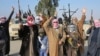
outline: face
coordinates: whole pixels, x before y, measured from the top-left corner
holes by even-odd
[[[72,21],[75,25],[78,21],[77,18],[73,18]]]
[[[94,20],[94,23],[96,28],[100,27],[100,21],[98,20]]]
[[[33,17],[32,16],[28,16],[27,21],[28,26],[31,26],[35,24],[34,21]]]
[[[5,23],[6,21],[6,19],[5,18],[1,18],[0,21],[0,23]]]
[[[40,24],[41,20],[42,22],[42,17],[38,16],[35,18],[35,23],[38,24]]]
[[[54,27],[55,29],[59,27],[59,23],[57,19],[53,19],[52,22],[53,29]]]

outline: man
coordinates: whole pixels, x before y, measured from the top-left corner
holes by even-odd
[[[79,20],[77,24],[79,33],[80,37],[79,35],[80,39],[80,42],[79,46],[80,46],[78,52],[78,56],[82,56],[84,53],[84,40],[83,33],[84,33],[83,29],[83,25],[86,18],[86,9],[84,7],[82,10],[82,16],[80,20]],[[81,47],[80,45],[81,44]]]
[[[66,43],[67,47],[67,55],[70,56],[77,56],[77,53],[79,41],[79,36],[78,29],[76,23],[77,21],[72,19],[71,23],[68,25],[67,26],[67,35],[69,35],[69,38],[67,39],[68,43]]]
[[[35,18],[34,20],[33,16],[28,16],[27,19],[27,25],[22,25],[21,23],[19,31],[19,36],[22,37],[22,43],[20,51],[20,55],[23,56],[38,56],[37,44],[38,34],[38,28],[36,24],[35,26]]]
[[[89,40],[88,47],[87,56],[100,56],[100,22],[97,18],[97,20],[94,20],[94,24],[89,28],[88,33],[89,34],[90,34],[89,38],[88,42]]]
[[[57,19],[50,17],[50,19],[49,19],[45,22],[43,26],[45,31],[46,31],[47,37],[48,37],[49,45],[49,55],[52,56],[63,56],[63,47],[62,49],[63,45],[63,44],[66,38],[66,35],[62,28],[62,27],[59,26],[59,23]]]
[[[84,46],[83,33],[83,24],[85,20],[86,17],[85,16],[86,11],[84,8],[82,11],[82,17],[80,21],[77,20],[77,18],[73,18],[69,26],[68,24],[67,27],[69,29],[66,30],[67,34],[68,36],[69,34],[69,37],[67,41],[69,42],[67,44],[66,42],[67,48],[67,55],[70,56],[79,56],[83,55]]]
[[[10,41],[9,28],[9,23],[11,19],[14,12],[14,7],[12,7],[12,11],[9,17],[8,16],[8,20],[6,17],[1,17],[0,20],[0,26],[2,26],[5,30],[5,34],[6,32],[7,39],[5,47],[5,54],[9,54],[10,50]]]
[[[39,56],[48,56],[48,39],[43,28],[40,28],[39,30],[39,34],[38,39],[41,45],[38,46],[40,46],[39,51]]]

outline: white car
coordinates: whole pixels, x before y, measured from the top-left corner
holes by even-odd
[[[17,19],[15,19],[11,21],[10,24],[9,31],[10,35],[10,39],[13,40],[16,38],[19,38],[18,34],[19,24],[19,20]],[[23,24],[26,24],[26,19],[23,19]]]
[[[88,33],[87,35],[87,30],[91,27],[90,23],[87,21],[86,20],[83,26],[84,34],[83,32],[84,39],[87,39],[89,35]]]

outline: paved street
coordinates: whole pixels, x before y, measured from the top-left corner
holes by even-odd
[[[21,40],[13,40],[15,41],[10,41],[10,46],[11,44],[10,51],[10,56],[20,56],[18,54],[20,50],[21,44]]]
[[[86,56],[87,51],[88,47],[87,48],[88,44],[88,41],[85,41],[85,48],[84,46],[85,49],[84,56]]]
[[[11,41],[11,47],[10,52],[10,56],[21,56],[19,55],[18,55],[20,48],[21,44],[21,40],[13,40],[15,41]],[[85,55],[83,56],[86,56],[87,46],[87,44],[88,46],[87,41],[85,41]]]

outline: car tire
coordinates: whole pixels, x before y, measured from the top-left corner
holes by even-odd
[[[14,40],[14,37],[11,37],[11,40]]]

